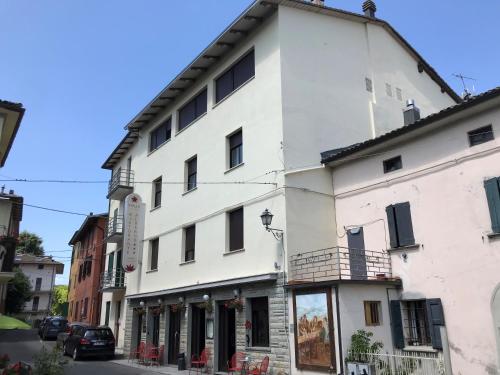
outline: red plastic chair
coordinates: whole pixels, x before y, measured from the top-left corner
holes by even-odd
[[[158,348],[153,345],[154,344],[148,343],[147,343],[145,347],[142,359],[146,364],[152,364],[159,359],[159,357]]]
[[[228,373],[240,373],[242,370],[244,362],[246,356],[245,353],[241,352],[237,352],[235,353],[234,353],[230,361],[229,360],[227,365],[228,369]]]
[[[203,368],[207,368],[208,373],[208,369],[207,367],[208,365],[209,354],[208,349],[204,348],[199,357],[195,355],[192,355],[191,362],[189,370],[189,375],[193,366],[196,370],[196,373],[200,372],[201,375],[201,371]]]
[[[144,342],[140,342],[138,347],[137,348],[130,351],[128,360],[129,362],[131,361],[140,359],[142,356],[145,348],[145,344]]]
[[[251,375],[263,375],[267,374],[268,369],[269,365],[269,358],[270,357],[266,356],[259,365],[254,365],[256,366],[252,369],[249,369],[248,374]]]

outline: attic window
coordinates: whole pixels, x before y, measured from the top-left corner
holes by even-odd
[[[369,78],[365,78],[366,91],[367,90],[369,92],[373,92],[373,84],[371,79]]]
[[[402,90],[400,88],[396,88],[396,96],[399,101],[402,101]]]
[[[401,156],[398,156],[393,158],[383,161],[384,174],[385,173],[389,173],[397,170],[402,169],[402,160]]]
[[[471,147],[490,141],[494,140],[494,136],[493,132],[492,125],[488,125],[468,132],[469,143]]]
[[[391,85],[387,83],[386,84],[386,92],[387,96],[391,97],[393,96],[392,89]]]

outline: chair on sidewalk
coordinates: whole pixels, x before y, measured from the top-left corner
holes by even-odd
[[[266,375],[268,370],[269,364],[269,357],[265,356],[261,363],[253,365],[253,368],[249,369],[248,374],[251,375]]]
[[[208,372],[208,365],[209,353],[207,348],[204,348],[199,357],[196,355],[192,355],[189,371],[189,375],[191,373],[191,369],[194,367],[196,369],[196,373],[200,373],[201,374],[203,368],[206,368],[207,374]]]
[[[139,360],[143,354],[145,346],[145,344],[144,342],[140,342],[138,346],[134,349],[131,349],[129,353],[128,361],[131,362],[129,361]]]
[[[159,349],[151,343],[147,343],[145,347],[144,352],[142,358],[144,364],[147,365],[152,365],[156,363],[157,365],[159,358]]]
[[[229,374],[236,374],[241,373],[242,369],[243,368],[246,355],[242,352],[235,352],[227,365]]]

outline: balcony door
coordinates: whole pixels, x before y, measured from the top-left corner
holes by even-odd
[[[118,287],[122,287],[123,285],[123,278],[122,259],[122,251],[121,249],[116,252],[116,261],[115,280],[115,286]]]
[[[358,228],[347,230],[349,251],[350,271],[351,279],[356,280],[363,280],[367,279],[367,270],[365,248],[363,227]]]

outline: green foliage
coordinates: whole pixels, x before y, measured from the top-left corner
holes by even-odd
[[[14,278],[8,282],[6,300],[6,313],[11,314],[20,313],[24,305],[27,302],[32,299],[31,285],[30,281],[26,275],[24,275],[20,269],[16,269]]]
[[[58,285],[54,287],[52,299],[51,310],[52,315],[58,315],[65,316],[67,312],[66,309],[67,300],[68,292],[68,285]]]
[[[33,375],[63,375],[64,370],[63,366],[66,362],[62,355],[61,350],[55,348],[51,351],[49,351],[43,347],[42,347],[41,351],[35,356],[34,361],[34,368]]]
[[[35,234],[27,231],[24,231],[19,234],[18,243],[16,249],[16,253],[23,254],[29,254],[37,256],[44,256],[44,249],[42,245],[43,241],[42,238]]]
[[[378,354],[383,347],[383,342],[371,342],[374,333],[363,330],[359,330],[351,336],[351,344],[349,350],[349,354],[347,358],[346,357],[346,362],[366,362],[365,354],[369,353]]]

